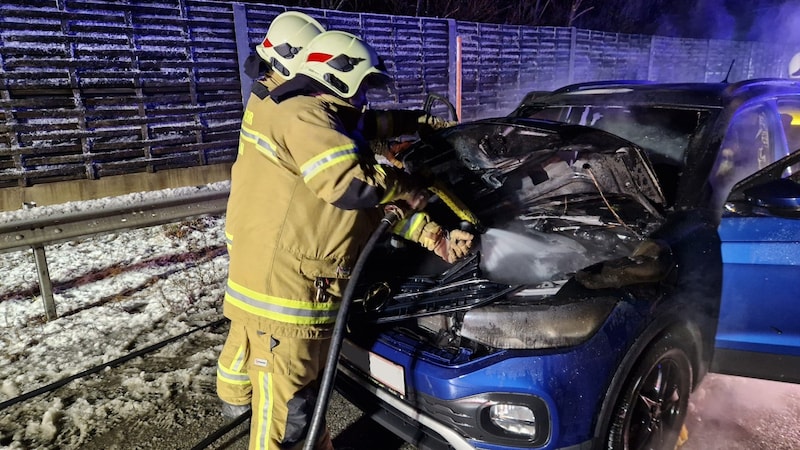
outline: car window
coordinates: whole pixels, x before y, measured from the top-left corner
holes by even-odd
[[[800,151],[800,99],[796,100],[783,100],[778,102],[778,110],[781,120],[781,128],[786,145],[787,154]],[[786,170],[785,176],[796,176],[800,171],[800,164],[794,164]]]
[[[786,140],[786,144],[789,154],[800,149],[800,101],[780,101],[778,104],[778,110],[780,114],[783,136]]]
[[[525,117],[559,121],[598,128],[626,139],[644,148],[655,162],[667,162],[681,167],[684,163],[685,154],[689,145],[689,141],[699,126],[708,118],[708,113],[704,111],[663,107],[649,105],[645,106],[630,105],[620,106],[579,106],[549,105],[529,112]]]
[[[767,109],[761,106],[739,110],[733,117],[726,132],[709,178],[713,191],[714,206],[721,207],[734,184],[761,169],[774,162],[776,153],[773,138],[770,132]]]

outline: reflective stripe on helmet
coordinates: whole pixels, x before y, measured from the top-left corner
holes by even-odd
[[[339,309],[339,302],[313,302],[287,299],[256,292],[234,282],[229,279],[226,286],[225,300],[232,305],[249,313],[272,320],[295,325],[321,325],[334,323]]]
[[[357,150],[355,145],[351,143],[341,146],[332,148],[316,156],[308,161],[300,167],[305,182],[309,181],[324,170],[336,164],[347,161],[354,160],[358,160]]]

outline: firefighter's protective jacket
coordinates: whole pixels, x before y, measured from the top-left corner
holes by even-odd
[[[242,122],[238,157],[232,169],[231,192],[228,205],[226,229],[233,240],[230,250],[229,276],[224,303],[224,313],[230,319],[257,323],[259,327],[287,337],[318,338],[328,337],[337,313],[342,292],[356,258],[383,214],[380,204],[389,202],[411,191],[413,183],[402,171],[376,164],[357,129],[362,114],[346,102],[330,94],[293,96],[278,103],[269,97],[250,97]]]
[[[286,80],[272,72],[268,72],[267,74],[253,82],[248,100],[248,104],[252,101],[256,102],[266,98],[271,90],[273,90],[282,84]],[[225,237],[228,250],[230,252],[233,239],[233,235],[229,228],[230,227],[226,221],[225,230]],[[237,207],[229,203],[228,206],[227,216],[234,215],[238,215],[230,210],[231,206]]]

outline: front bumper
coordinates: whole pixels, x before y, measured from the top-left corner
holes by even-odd
[[[340,364],[336,387],[341,394],[373,420],[396,435],[415,446],[420,450],[464,450],[487,449],[495,450],[539,448],[545,450],[589,450],[594,447],[592,440],[565,447],[560,447],[550,440],[551,435],[550,430],[543,430],[542,439],[532,442],[507,440],[503,445],[498,444],[495,435],[492,443],[485,442],[472,436],[466,436],[460,431],[467,428],[480,436],[480,429],[470,422],[470,417],[474,416],[475,402],[469,398],[446,402],[433,399],[417,398],[414,403],[425,403],[424,407],[420,408],[401,398],[394,392],[376,383],[358,369],[345,362]],[[538,413],[544,416],[549,416],[546,404],[542,401],[538,408]],[[474,411],[458,411],[462,405]]]
[[[336,387],[339,392],[352,403],[358,407],[373,420],[403,439],[415,446],[420,450],[475,450],[467,440],[452,429],[447,427],[428,416],[416,410],[387,391],[376,386],[353,370],[340,364]]]

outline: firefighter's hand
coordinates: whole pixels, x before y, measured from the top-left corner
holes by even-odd
[[[418,118],[419,132],[423,134],[430,133],[434,131],[442,129],[451,127],[457,124],[457,122],[450,121],[425,113]]]
[[[418,211],[424,209],[427,205],[428,200],[430,196],[430,192],[427,189],[419,188],[410,189],[395,196],[395,199],[404,201],[410,209]]]
[[[474,237],[471,233],[458,229],[454,229],[440,239],[437,243],[433,250],[435,254],[442,258],[445,261],[451,264],[466,256],[471,248]]]
[[[392,142],[388,141],[375,141],[370,144],[374,153],[381,156],[386,159],[386,161],[395,167],[401,169],[405,168],[403,162],[397,158],[397,155],[410,147],[414,143],[411,141]]]

